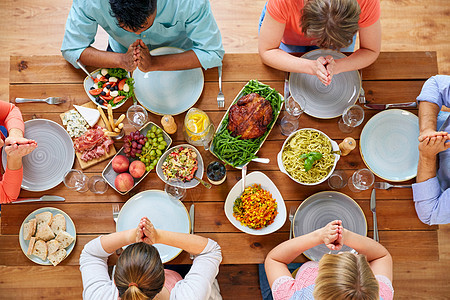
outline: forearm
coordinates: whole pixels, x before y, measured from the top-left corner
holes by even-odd
[[[110,253],[114,252],[116,250],[125,246],[136,242],[136,230],[138,229],[134,228],[136,229],[131,229],[123,231],[117,232],[102,236],[101,238],[101,242],[102,248],[106,251],[104,252]]]
[[[208,243],[208,239],[204,237],[198,235],[192,234],[181,233],[157,229],[158,234],[157,235],[158,237],[155,243],[158,243],[179,248],[189,253],[197,255],[201,253],[204,249]]]
[[[430,156],[422,154],[424,153],[419,153],[419,159],[417,172],[416,181],[417,183],[426,181],[427,180],[431,178],[436,177],[437,167],[437,159],[436,155]]]
[[[124,53],[119,53],[104,51],[99,50],[92,47],[88,47],[82,52],[80,56],[80,60],[84,65],[100,67],[107,68],[122,68],[126,69],[126,66],[123,60],[125,55]]]
[[[151,64],[150,68],[146,70],[141,70],[145,72],[154,71],[166,71],[183,70],[197,68],[202,67],[200,62],[197,56],[194,51],[190,50],[185,52],[177,54],[154,56],[151,57]]]
[[[271,67],[285,72],[304,73],[314,75],[313,68],[314,61],[307,59],[300,58],[286,52],[280,49],[276,48],[277,49],[260,50],[260,56],[263,63]]]
[[[363,48],[358,50],[349,56],[341,59],[336,60],[335,70],[334,74],[337,74],[349,71],[358,70],[366,67],[370,65],[378,58],[379,52],[369,49],[365,49]]]
[[[369,263],[372,261],[390,255],[386,248],[379,243],[369,238],[352,232],[344,228],[344,244],[356,250],[357,252],[365,255]]]
[[[420,134],[422,134],[428,130],[436,131],[437,127],[437,116],[440,110],[440,108],[437,104],[430,102],[424,101],[420,101],[419,108],[419,124]]]

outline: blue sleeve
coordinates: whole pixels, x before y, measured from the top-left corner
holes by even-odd
[[[430,225],[450,223],[450,188],[442,192],[437,177],[434,177],[423,182],[412,184],[413,191],[413,195],[416,211],[420,220],[424,223]]]
[[[76,61],[80,56],[82,52],[94,42],[98,24],[96,20],[88,13],[90,4],[81,0],[74,0],[66,23],[65,32],[61,50],[62,54],[66,60],[72,64],[75,68],[79,68]]]
[[[422,88],[421,92],[417,98],[416,97],[417,101],[425,101],[437,104],[441,109],[442,105],[449,107],[450,105],[450,76],[446,75],[437,75],[428,79],[424,84]]]
[[[186,20],[186,34],[193,44],[193,50],[197,56],[203,68],[206,69],[221,66],[224,52],[221,35],[218,27],[211,10],[210,4],[208,0],[203,0],[201,1],[195,1],[195,3],[200,5],[199,9],[193,8],[194,13]]]

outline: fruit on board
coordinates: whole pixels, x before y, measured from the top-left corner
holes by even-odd
[[[112,167],[115,172],[120,173],[126,172],[128,169],[130,164],[128,159],[126,156],[122,155],[116,155],[112,161]]]
[[[137,178],[135,179],[141,178],[144,174],[146,170],[146,165],[142,162],[138,160],[136,160],[131,163],[129,167],[129,171],[132,177]]]
[[[134,184],[134,180],[132,176],[128,173],[120,173],[115,179],[115,183],[114,183],[117,190],[118,190],[121,192],[125,192],[133,188]]]

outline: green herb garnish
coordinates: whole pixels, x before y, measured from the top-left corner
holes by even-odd
[[[305,171],[307,172],[312,168],[315,161],[319,160],[323,157],[322,153],[318,152],[309,152],[311,153],[307,153],[300,155],[300,159],[305,159],[304,164]]]

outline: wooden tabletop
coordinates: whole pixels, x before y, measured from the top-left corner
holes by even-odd
[[[67,189],[62,183],[50,190],[43,192],[22,191],[20,197],[39,197],[43,195],[57,195],[65,197],[65,203],[38,203],[2,205],[0,245],[0,265],[13,266],[31,266],[35,265],[21,252],[18,240],[19,228],[27,215],[40,207],[50,206],[62,209],[73,219],[77,230],[77,239],[74,251],[60,265],[77,265],[80,253],[86,243],[98,235],[112,232],[116,229],[112,216],[112,204],[124,204],[132,195],[141,191],[154,189],[163,190],[164,184],[153,171],[130,193],[122,197],[110,187],[104,195],[98,195],[88,192],[81,194]],[[90,101],[81,85],[86,75],[80,70],[75,69],[60,56],[17,56],[10,59],[10,101],[14,103],[15,97],[34,98],[44,98],[50,96],[58,96],[67,100],[64,104],[50,105],[43,103],[18,104],[25,121],[34,118],[46,118],[61,124],[59,114],[73,108],[73,104],[80,105]],[[249,264],[262,263],[267,253],[275,246],[288,238],[289,220],[275,233],[263,236],[252,236],[239,231],[226,218],[223,208],[225,199],[229,191],[240,178],[241,172],[228,166],[228,173],[226,182],[209,190],[200,185],[188,191],[184,203],[187,208],[195,202],[195,232],[215,240],[222,246],[223,264]],[[380,242],[387,247],[395,261],[407,261],[411,260],[438,261],[437,226],[428,226],[420,222],[415,212],[411,189],[377,190],[377,211]],[[368,103],[390,103],[414,101],[426,79],[438,73],[436,52],[388,52],[381,54],[374,64],[362,70],[363,85]],[[217,68],[206,70],[204,90],[195,107],[206,111],[216,126],[224,113],[242,87],[251,79],[257,79],[282,92],[285,73],[262,65],[258,54],[226,54],[223,63],[223,91],[225,95],[225,108],[218,109],[216,99],[218,91],[218,81]],[[249,163],[248,172],[261,171],[271,178],[280,191],[286,203],[286,207],[297,206],[309,196],[320,191],[330,190],[326,182],[316,186],[303,186],[294,182],[286,175],[280,172],[276,163],[276,157],[285,138],[280,132],[279,122],[283,112],[257,156],[270,158],[270,164]],[[338,118],[323,120],[302,114],[299,126],[317,128],[339,143],[349,135],[358,141],[363,125],[379,111],[366,110],[365,122],[350,134],[341,133],[337,126]],[[354,194],[346,187],[340,191],[355,199],[365,213],[369,229],[368,236],[372,237],[373,219],[369,208],[370,190]],[[357,169],[365,167],[357,148],[351,154],[340,159],[336,168],[350,175]],[[174,145],[185,143],[181,129],[185,113],[175,116],[179,130],[172,136]],[[87,176],[100,175],[108,160],[85,170]],[[190,263],[189,254],[182,252],[172,263]],[[200,151],[206,165],[215,158],[201,147]],[[113,112],[117,116],[126,111],[131,103],[127,103]],[[161,117],[149,113],[150,120],[160,125]],[[296,261],[307,261],[302,255]],[[131,131],[132,127],[126,124],[126,131]],[[115,147],[118,151],[122,144],[116,143]],[[76,161],[73,168],[80,168]],[[415,245],[412,252],[410,245]]]

